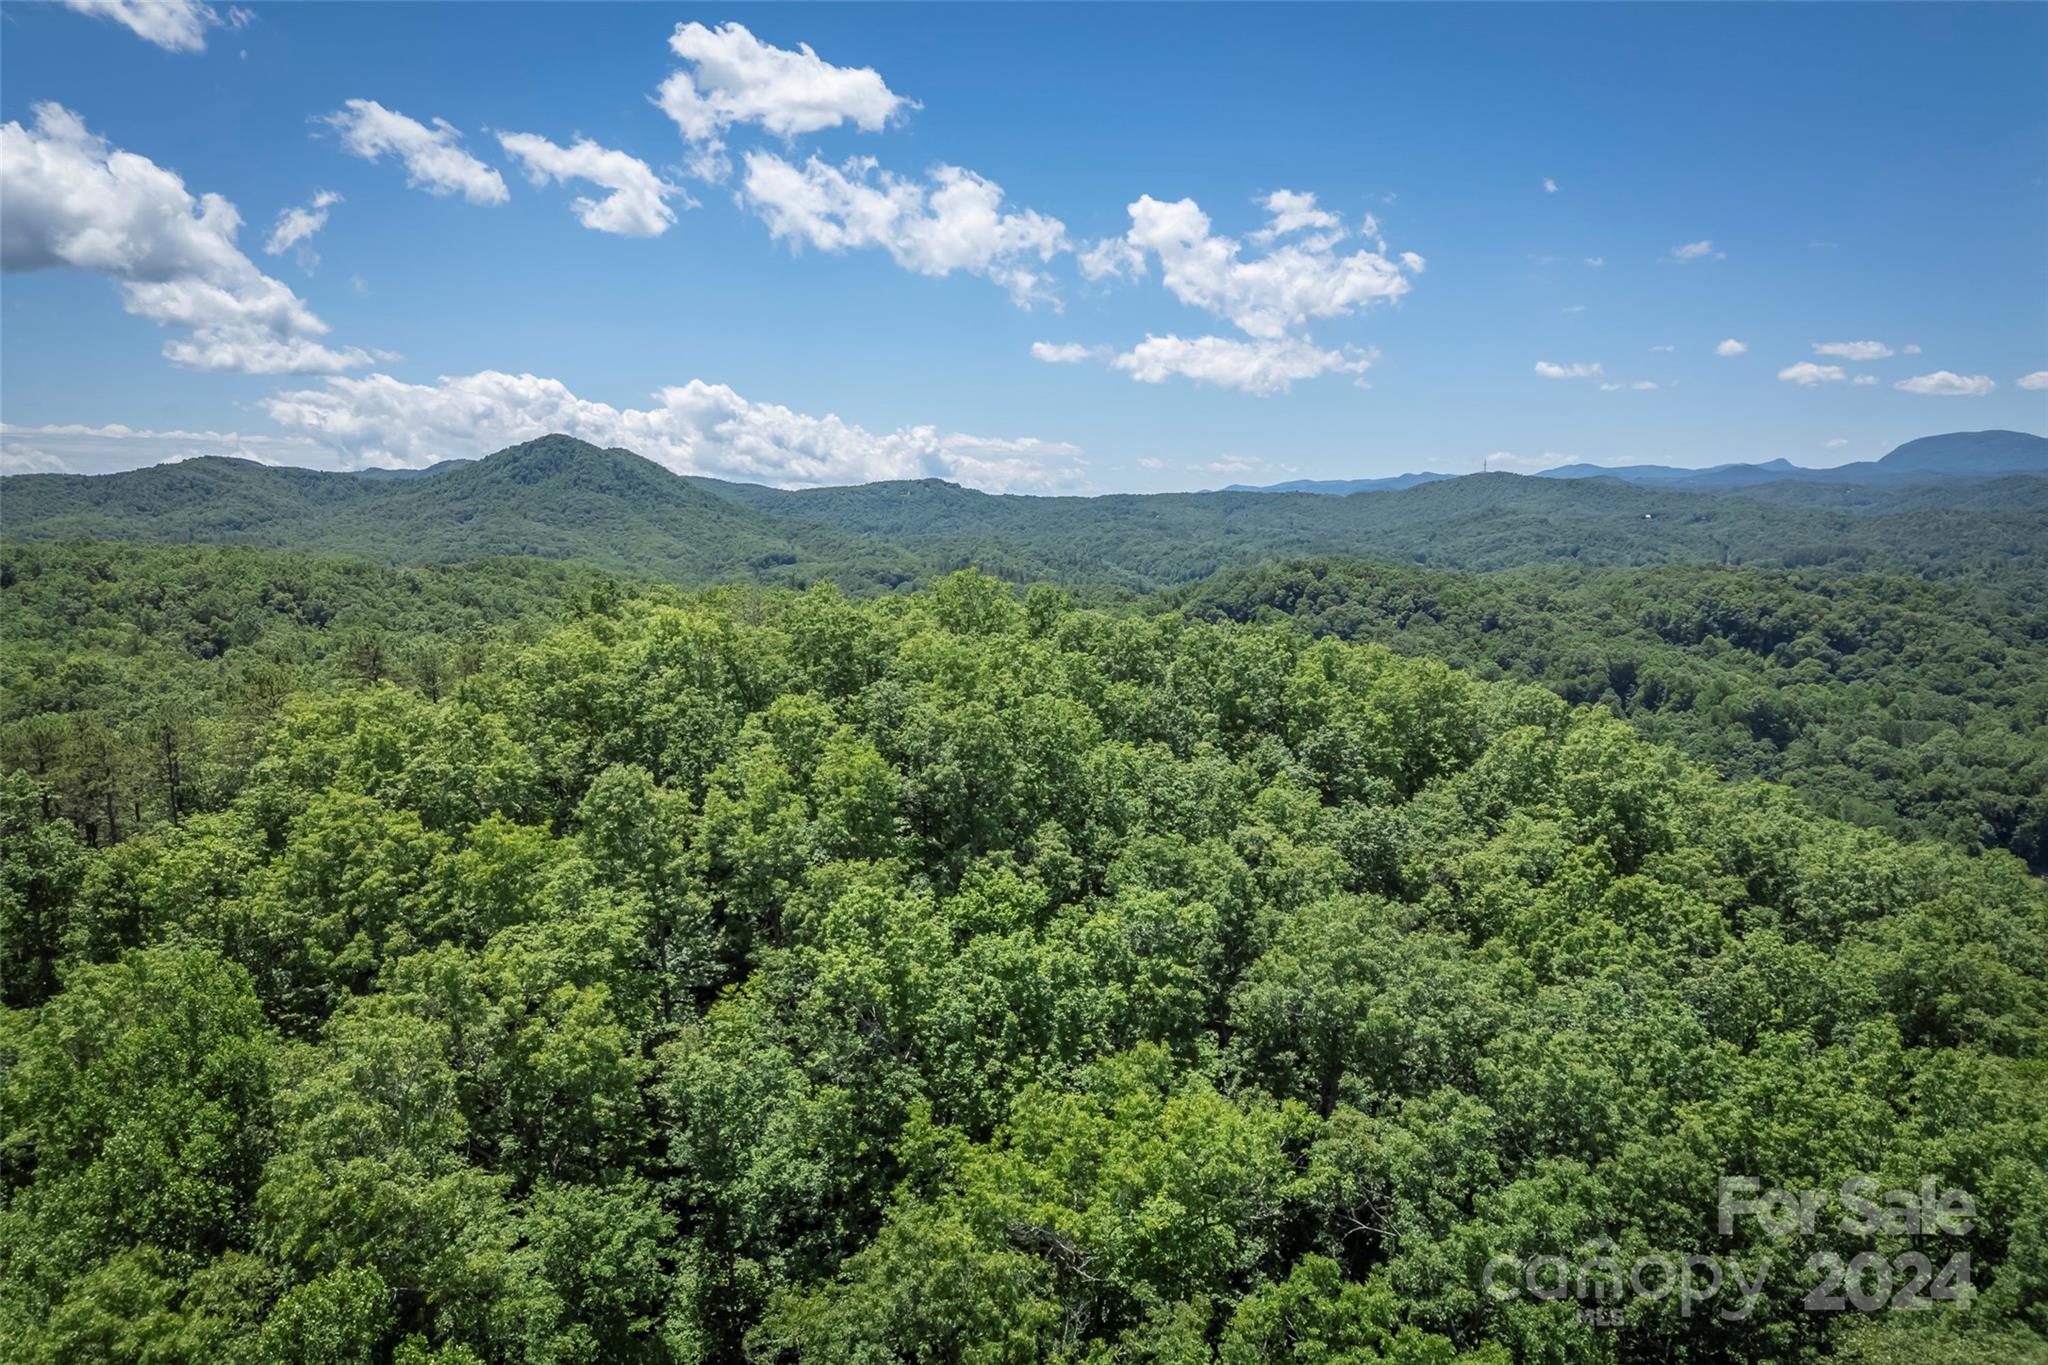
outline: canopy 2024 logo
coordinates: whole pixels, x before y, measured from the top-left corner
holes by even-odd
[[[1836,1190],[1765,1188],[1755,1178],[1723,1176],[1718,1183],[1718,1230],[1723,1237],[1736,1237],[1747,1227],[1776,1242],[1838,1235],[1862,1244],[1910,1242],[1906,1249],[1889,1253],[1868,1248],[1847,1253],[1835,1245],[1816,1248],[1804,1257],[1805,1280],[1814,1282],[1801,1302],[1815,1312],[1925,1310],[1943,1302],[1967,1309],[1974,1292],[1968,1250],[1950,1250],[1945,1241],[1969,1234],[1976,1218],[1975,1200],[1963,1191],[1943,1188],[1934,1177],[1923,1178],[1918,1189],[1885,1189],[1867,1175],[1846,1179]],[[1482,1275],[1482,1288],[1498,1302],[1525,1296],[1546,1301],[1575,1300],[1582,1319],[1596,1326],[1622,1326],[1629,1306],[1674,1298],[1682,1317],[1710,1310],[1726,1321],[1746,1320],[1768,1288],[1776,1262],[1768,1251],[1645,1253],[1624,1260],[1618,1245],[1604,1236],[1581,1245],[1577,1255],[1493,1256]]]

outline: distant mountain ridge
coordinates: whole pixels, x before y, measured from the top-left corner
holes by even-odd
[[[564,435],[549,435],[476,460],[448,460],[421,471],[319,472],[212,456],[108,475],[22,475],[1,480],[0,529],[11,539],[95,539],[243,544],[345,554],[386,562],[446,562],[507,555],[568,559],[690,582],[788,564],[836,561],[847,553],[843,539],[827,528],[778,526],[628,450],[601,448]]]
[[[1582,478],[1613,477],[1640,484],[1670,484],[1699,483],[1728,486],[1727,481],[1737,479],[1761,481],[1824,474],[1827,470],[1798,466],[1781,457],[1770,461],[1752,464],[1730,463],[1701,468],[1649,465],[1604,466],[1587,463],[1578,463],[1536,472],[1535,478]]]
[[[1398,491],[1421,484],[1459,477],[1435,472],[1419,472],[1387,477],[1349,480],[1321,480],[1301,479],[1263,486],[1238,484],[1226,486],[1223,492],[1301,492],[1340,496],[1367,491]]]
[[[887,590],[971,564],[1019,582],[1047,578],[1106,592],[1144,592],[1269,559],[1329,554],[1481,572],[1538,563],[1836,565],[1944,575],[1987,560],[2003,564],[2048,556],[2048,478],[1897,480],[1858,485],[1776,481],[1734,491],[1655,483],[1479,474],[1334,497],[1305,493],[1225,492],[1049,497],[987,494],[931,478],[794,491],[678,474],[636,454],[553,434],[476,460],[450,461],[407,478],[319,472],[213,457],[101,476],[35,474],[0,479],[0,534],[10,541],[99,540],[268,546],[398,564],[443,563],[509,555],[568,560],[689,584],[744,580],[802,584],[830,578],[849,587]]]
[[[1724,491],[1783,481],[1836,484],[1920,482],[1951,478],[1993,478],[2016,474],[2048,475],[2048,438],[2029,433],[1996,429],[1929,436],[1905,443],[1878,460],[1827,467],[1800,466],[1782,458],[1756,463],[1729,463],[1700,469],[1651,464],[1606,466],[1578,463],[1537,472],[1534,477],[1549,479],[1613,479],[1632,484]],[[1338,480],[1297,480],[1265,486],[1233,485],[1228,491],[1263,492],[1306,492],[1345,496],[1355,492],[1402,487],[1460,476],[1421,472],[1384,479]]]

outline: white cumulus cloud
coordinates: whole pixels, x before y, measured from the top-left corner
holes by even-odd
[[[120,423],[91,426],[77,423],[24,426],[0,423],[0,472],[106,473],[204,456],[227,456],[265,464],[302,463],[319,458],[320,448],[297,438],[226,431],[134,428]]]
[[[1372,364],[1372,354],[1352,347],[1328,351],[1303,338],[1267,338],[1249,342],[1212,336],[1184,339],[1176,335],[1150,336],[1129,351],[1114,356],[1110,363],[1140,382],[1157,384],[1176,376],[1211,385],[1265,396],[1288,391],[1293,383],[1332,373],[1363,374]]]
[[[1745,342],[1732,338],[1721,340],[1715,348],[1715,355],[1722,357],[1733,357],[1745,354],[1750,349]]]
[[[69,468],[63,458],[44,449],[9,439],[6,435],[0,433],[0,474],[9,475],[36,474],[59,474],[76,472]]]
[[[1816,364],[1810,360],[1801,360],[1796,364],[1790,364],[1778,372],[1778,378],[1790,385],[1803,385],[1808,389],[1820,385],[1837,385],[1849,377],[1849,373],[1837,364]]]
[[[2048,370],[2041,370],[2032,372],[2022,376],[2015,381],[2018,387],[2032,391],[2048,390]]]
[[[342,202],[342,195],[329,191],[319,191],[308,205],[290,207],[281,212],[265,245],[265,253],[276,257],[296,245],[303,244],[326,225],[332,205]]]
[[[121,24],[146,41],[173,52],[198,52],[204,49],[207,29],[221,25],[223,21],[213,8],[197,0],[63,0],[67,7],[80,13],[108,19]]]
[[[1140,279],[1147,273],[1147,259],[1144,252],[1124,237],[1103,239],[1092,243],[1077,253],[1077,264],[1083,276],[1090,280],[1117,278]]]
[[[662,235],[675,221],[675,214],[664,201],[683,194],[683,190],[659,177],[646,163],[622,151],[604,147],[586,138],[564,148],[543,137],[527,133],[498,133],[498,140],[506,152],[521,162],[533,184],[542,186],[553,180],[582,180],[612,192],[603,198],[579,197],[571,205],[585,227],[618,235],[648,237]]]
[[[1299,240],[1275,244],[1275,239],[1307,228],[1315,210],[1313,196],[1280,191],[1266,200],[1270,222],[1259,238],[1271,246],[1261,255],[1247,259],[1240,240],[1212,232],[1210,220],[1190,198],[1166,203],[1145,195],[1127,207],[1132,221],[1125,243],[1159,262],[1165,287],[1184,303],[1225,318],[1253,337],[1273,340],[1313,319],[1345,316],[1378,300],[1397,299],[1412,287],[1408,275],[1423,271],[1425,259],[1411,252],[1390,260],[1382,243],[1341,255],[1334,248],[1346,235],[1340,225],[1322,228]],[[1367,219],[1366,234],[1377,234],[1377,224]]]
[[[1542,182],[1542,187],[1545,193],[1550,194],[1558,193],[1559,187],[1557,182],[1551,178],[1545,178]]]
[[[1281,236],[1304,230],[1312,230],[1317,234],[1338,233],[1334,240],[1340,240],[1343,234],[1342,222],[1337,214],[1319,207],[1315,193],[1284,190],[1273,191],[1261,202],[1269,217],[1269,226],[1249,234],[1249,240],[1256,244],[1268,244]]]
[[[1552,379],[1567,379],[1597,377],[1603,373],[1602,366],[1599,362],[1589,363],[1560,364],[1548,361],[1537,361],[1534,366],[1534,372],[1540,376]]]
[[[792,51],[764,43],[738,22],[713,28],[694,22],[677,25],[668,45],[689,67],[670,76],[658,90],[657,102],[691,143],[713,143],[734,124],[753,124],[784,140],[846,124],[874,133],[915,103],[891,91],[874,69],[836,66],[820,58],[807,43]]]
[[[396,155],[406,167],[409,185],[440,196],[459,193],[471,203],[493,205],[508,202],[509,194],[500,173],[461,147],[461,133],[444,119],[436,118],[432,128],[373,100],[354,98],[346,100],[343,108],[323,119],[339,132],[344,150],[365,160],[376,161],[387,153]]]
[[[1668,257],[1671,261],[1682,264],[1705,260],[1726,260],[1726,251],[1717,250],[1711,240],[1704,239],[1699,241],[1684,244],[1672,249]]]
[[[724,181],[732,171],[722,134],[737,124],[753,124],[787,142],[797,136],[847,124],[874,133],[918,104],[891,91],[873,69],[836,66],[823,60],[805,43],[793,51],[762,42],[740,23],[726,23],[714,29],[692,21],[678,25],[669,38],[670,49],[690,66],[665,80],[653,98],[692,146],[685,163],[688,174],[706,181]]]
[[[755,151],[746,155],[742,199],[766,222],[773,237],[833,252],[880,247],[905,269],[929,276],[944,276],[958,270],[986,277],[1005,288],[1020,306],[1055,300],[1044,264],[1070,248],[1062,222],[1029,209],[1006,209],[1001,186],[962,168],[941,164],[922,182],[879,170],[873,158],[855,158],[836,168],[813,156],[800,166],[771,153]]]
[[[1032,343],[1030,350],[1034,358],[1046,363],[1057,364],[1071,364],[1083,362],[1096,353],[1093,349],[1080,343],[1054,343],[1039,341]]]
[[[257,373],[335,372],[370,361],[361,349],[334,350],[318,342],[329,327],[287,286],[259,270],[234,242],[242,219],[232,203],[215,193],[194,198],[176,174],[137,154],[115,149],[62,105],[36,104],[33,130],[11,121],[0,127],[0,196],[7,210],[0,222],[0,269],[22,271],[68,267],[100,273],[118,284],[127,311],[188,334],[165,344],[164,355],[189,368]]]
[[[1034,438],[989,438],[912,425],[879,434],[832,416],[816,417],[779,405],[749,401],[728,387],[695,380],[658,391],[653,407],[626,410],[579,397],[556,379],[487,370],[419,385],[384,374],[331,379],[320,387],[278,393],[261,406],[288,434],[317,441],[344,467],[421,467],[443,458],[478,456],[549,432],[562,432],[606,447],[624,447],[676,471],[791,486],[939,476],[993,491],[1079,487],[1086,481],[1078,447]]]
[[[1853,341],[1815,342],[1812,347],[1815,354],[1856,361],[1866,361],[1887,358],[1895,354],[1891,347],[1881,342],[1865,340]]]
[[[1801,361],[1777,371],[1777,379],[1809,387],[1830,382],[1844,382],[1849,376],[1840,366],[1830,364],[1824,365],[1809,361]]]
[[[1945,369],[1924,375],[1916,376],[1895,382],[1893,388],[1908,393],[1933,396],[1980,396],[1990,393],[1996,386],[1994,381],[1984,375],[1964,376]]]

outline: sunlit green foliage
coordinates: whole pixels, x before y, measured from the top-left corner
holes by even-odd
[[[1294,622],[1315,632],[1439,658],[1480,674],[1541,683],[1571,702],[1603,705],[1628,718],[1648,737],[1674,745],[1727,775],[1785,782],[1827,813],[1904,834],[1939,838],[1967,847],[2006,847],[2048,871],[2048,600],[2039,577],[2014,574],[1963,584],[1818,572],[1791,574],[1682,567],[1601,571],[1533,570],[1501,575],[1454,575],[1344,559],[1269,565],[1207,581],[1174,599],[1199,619]]]
[[[144,818],[94,830],[68,764],[38,769],[27,738],[6,781],[0,919],[0,1338],[18,1360],[1199,1360],[1396,1361],[1966,1359],[1980,1345],[2035,1352],[2048,1328],[2048,897],[2019,860],[1834,823],[1778,787],[1728,784],[1598,707],[1295,628],[1077,608],[1064,593],[960,574],[919,593],[856,603],[829,589],[691,599],[506,566],[441,575],[375,571],[337,599],[401,659],[430,644],[463,663],[369,667],[298,613],[252,607],[280,573],[333,574],[317,563],[165,554],[120,571],[214,574],[241,640],[212,661],[172,642],[194,614],[174,598],[124,626],[138,584],[50,560],[32,615],[98,595],[105,607],[30,631],[8,667],[190,680],[196,775],[179,801],[145,785]],[[1903,1326],[1803,1311],[1808,1280],[1789,1267],[1739,1323],[1640,1302],[1604,1326],[1564,1302],[1489,1297],[1481,1273],[1493,1256],[1577,1255],[1596,1236],[1631,1254],[1785,1250],[1714,1226],[1719,1175],[1833,1187],[1856,1173],[1912,1187],[1929,1174],[1976,1196],[1974,1307]],[[73,712],[133,735],[111,689]]]

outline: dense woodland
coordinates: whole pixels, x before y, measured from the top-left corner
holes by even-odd
[[[1120,613],[1183,611],[1194,620],[1292,622],[1316,634],[1380,642],[1404,654],[1439,658],[1478,676],[1538,682],[1570,703],[1601,705],[1723,775],[1787,783],[1821,811],[1862,825],[1972,848],[2011,848],[2039,872],[2048,867],[2048,600],[2007,576],[1994,587],[1822,570],[1783,572],[1681,566],[1600,570],[1550,568],[1474,576],[1345,559],[1279,563],[1222,575],[1168,596],[1113,600]],[[506,560],[477,565],[389,568],[342,559],[214,547],[179,549],[104,544],[0,547],[9,629],[0,657],[0,759],[41,779],[51,809],[65,812],[93,844],[229,798],[276,707],[294,691],[390,680],[435,699],[482,664],[490,642],[525,638],[624,594],[679,605],[685,592],[567,562]],[[713,596],[747,601],[746,589],[726,588]]]
[[[1824,571],[1778,572],[1674,566],[1636,570],[1540,570],[1485,576],[1426,572],[1351,560],[1275,564],[1211,579],[1177,598],[1197,619],[1294,620],[1323,635],[1382,642],[1404,653],[1433,656],[1481,675],[1540,682],[1570,702],[1602,705],[1634,721],[1638,730],[1734,777],[1761,777],[1788,784],[1827,813],[1911,836],[1942,838],[1965,847],[2006,847],[2048,872],[2048,605],[2036,588],[2009,578],[1994,586]]]
[[[782,549],[695,538],[685,560],[623,553],[408,565],[366,543],[347,554],[18,538],[12,479],[0,563],[0,1356],[27,1361],[1079,1361],[1516,1362],[2048,1360],[2048,727],[2038,479],[2011,488],[1841,493],[1842,509],[1784,506],[1828,551],[1786,555],[1773,495],[1700,497],[1721,548],[1638,556],[1641,489],[1569,485],[1592,539],[1485,573],[1417,566],[1414,553],[1259,563],[1296,545],[1259,511],[1242,552],[1159,510],[1117,563],[1092,569],[1094,528],[890,527],[918,485],[845,493],[814,541],[778,512]],[[1967,1190],[1980,1216],[1953,1235],[1798,1233],[1716,1225],[1718,1179],[1833,1191],[1849,1178]],[[1589,1246],[1620,1259],[1705,1253],[1773,1267],[1746,1315],[1670,1296],[1604,1302],[1485,1291],[1495,1258],[1587,1260]],[[1966,1293],[1919,1310],[1811,1312],[1817,1253],[1970,1257]],[[1484,513],[1438,523],[1430,562],[1493,568]],[[547,442],[533,505],[614,465]],[[717,492],[670,480],[725,507],[822,495]],[[190,500],[161,510],[195,527],[234,508]],[[1004,575],[940,570],[983,543]]]

